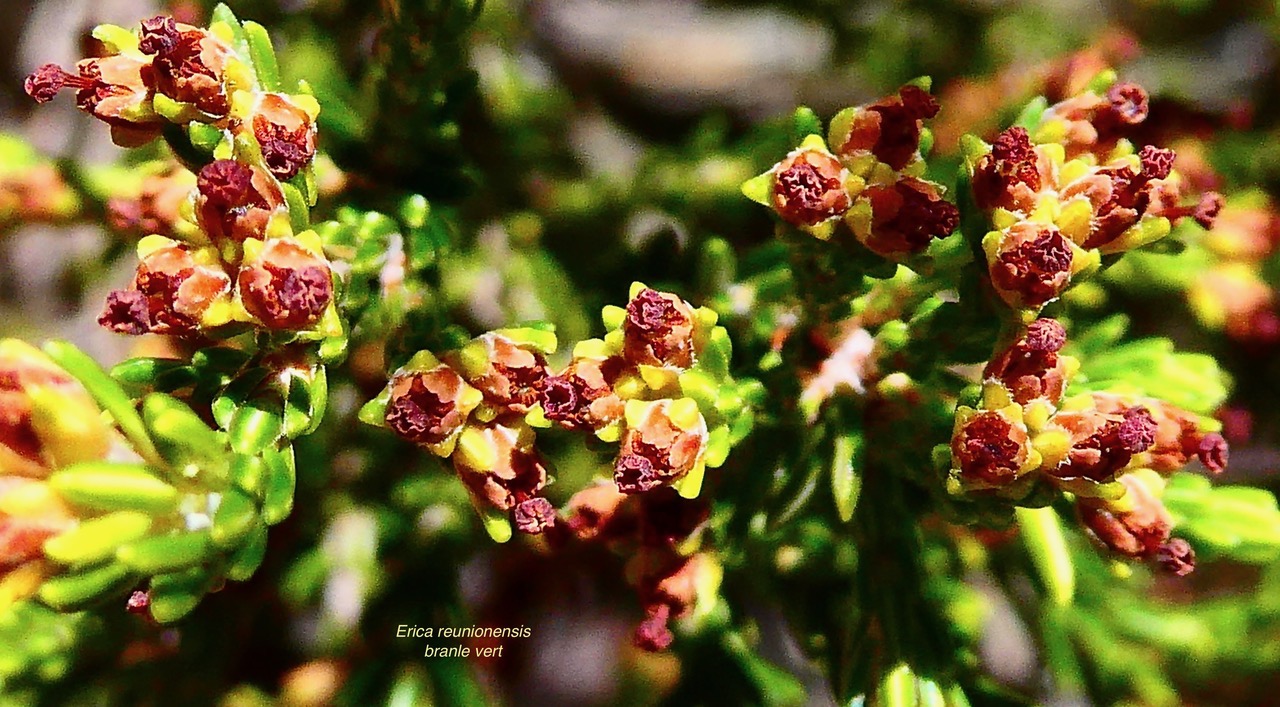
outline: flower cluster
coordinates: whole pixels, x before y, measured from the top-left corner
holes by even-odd
[[[1074,280],[1098,268],[1101,256],[1128,251],[1168,236],[1173,222],[1188,216],[1209,229],[1223,203],[1217,193],[1205,193],[1196,205],[1183,205],[1182,180],[1173,169],[1174,151],[1149,145],[1138,150],[1121,134],[1147,117],[1148,101],[1145,91],[1133,83],[1116,83],[1104,89],[1086,91],[1047,108],[1033,127],[1014,126],[1002,132],[990,146],[974,138],[965,142],[974,200],[989,215],[994,228],[981,240],[993,288],[1009,306],[1034,313],[1062,294]]]
[[[578,342],[563,370],[553,373],[545,357],[554,354],[558,343],[553,333],[533,328],[498,330],[481,335],[459,349],[438,356],[423,351],[394,373],[383,393],[361,411],[362,420],[388,428],[439,457],[448,458],[481,507],[509,513],[518,531],[539,534],[555,522],[555,509],[541,494],[548,477],[545,463],[535,446],[535,429],[553,427],[593,433],[600,440],[619,445],[613,468],[614,485],[623,494],[642,494],[668,485],[689,499],[699,495],[706,467],[720,467],[732,446],[749,432],[752,418],[747,402],[757,387],[735,382],[729,375],[730,340],[710,309],[693,307],[679,297],[635,283],[627,307],[606,307],[602,315],[609,331],[604,338]]]
[[[1193,558],[1186,542],[1170,539],[1171,521],[1158,500],[1163,478],[1196,459],[1209,471],[1219,474],[1227,464],[1227,442],[1213,430],[1215,423],[1156,399],[1120,392],[1088,392],[1064,398],[1066,388],[1079,366],[1074,358],[1062,353],[1067,333],[1059,321],[1041,318],[1030,323],[1019,337],[985,366],[982,395],[976,407],[959,406],[950,446],[950,486],[955,492],[991,495],[1019,502],[1048,489],[1073,493],[1083,522],[1107,547],[1131,557],[1157,560],[1181,574],[1191,570]]]
[[[927,89],[909,83],[896,94],[869,105],[846,108],[835,115],[830,124],[827,140],[812,134],[769,171],[743,184],[743,192],[750,198],[773,209],[784,221],[825,241],[835,236],[837,222],[843,222],[858,242],[880,256],[897,261],[925,249],[932,239],[947,236],[958,226],[959,214],[955,205],[943,199],[943,186],[924,179],[925,166],[922,143],[928,134],[922,122],[935,116],[940,108]]]
[[[1266,269],[1280,247],[1280,214],[1267,196],[1259,191],[1233,194],[1230,201],[1223,209],[1213,230],[1200,242],[1213,260],[1211,266],[1197,273],[1187,290],[1187,297],[1193,311],[1202,324],[1241,342],[1273,345],[1280,341],[1280,296],[1266,280]]]
[[[254,23],[241,24],[229,15],[216,17],[208,29],[185,25],[163,15],[144,21],[136,32],[105,24],[93,34],[107,49],[107,55],[78,62],[74,74],[50,63],[27,77],[25,91],[39,103],[49,101],[64,88],[75,89],[77,106],[110,125],[114,141],[123,146],[138,146],[163,134],[196,175],[175,172],[144,181],[138,199],[109,203],[110,217],[120,230],[145,233],[138,246],[139,266],[130,287],[110,293],[99,323],[116,332],[130,334],[204,335],[249,327],[302,333],[315,339],[341,332],[334,305],[334,275],[316,234],[307,230],[306,206],[314,201],[315,187],[310,166],[316,153],[316,118],[320,107],[311,96],[280,93],[274,55],[264,32]]]

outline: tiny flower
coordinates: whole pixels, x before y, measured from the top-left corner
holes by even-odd
[[[138,590],[131,593],[126,603],[126,612],[144,616],[148,615],[150,606],[150,592]]]
[[[233,160],[215,160],[201,169],[197,179],[197,193],[195,203],[196,220],[213,242],[228,241],[240,243],[250,238],[263,239],[272,216],[284,210],[284,196],[278,184],[264,171],[256,167],[249,167]]]
[[[1053,476],[1062,479],[1086,478],[1098,482],[1109,481],[1130,464],[1133,457],[1152,448],[1156,441],[1157,423],[1148,407],[1137,405],[1108,412],[1098,409],[1059,412],[1053,419],[1054,424],[1066,430],[1071,435],[1071,446],[1064,460],[1048,471]]]
[[[855,205],[846,218],[856,238],[870,250],[882,256],[892,258],[920,252],[928,246],[932,239],[945,237],[955,230],[959,222],[959,212],[956,206],[941,197],[939,186],[931,182],[910,177],[905,177],[886,186],[875,185],[867,188],[857,196]]]
[[[316,153],[316,134],[315,115],[311,114],[288,95],[273,93],[262,94],[248,121],[258,143],[267,168],[277,179],[286,180],[295,176],[311,162]]]
[[[158,16],[141,23],[139,50],[145,55],[153,55],[151,78],[155,91],[179,103],[191,104],[210,117],[223,117],[229,112],[229,101],[224,81],[224,73],[232,53],[231,48],[207,30],[175,22],[172,17]]]
[[[670,646],[674,638],[669,628],[670,621],[690,613],[697,599],[700,585],[708,583],[708,575],[714,575],[715,569],[709,557],[700,554],[685,558],[676,558],[674,562],[665,562],[662,570],[641,579],[639,589],[642,601],[646,607],[646,618],[637,628],[634,639],[637,646],[650,651],[661,651]]]
[[[1055,226],[1022,220],[1001,232],[992,232],[985,240],[992,282],[1000,296],[1012,306],[1040,307],[1061,295],[1069,284],[1073,273],[1074,251],[1070,242]]]
[[[1249,263],[1227,262],[1208,269],[1195,279],[1188,290],[1187,297],[1192,310],[1202,324],[1212,329],[1224,330],[1227,336],[1238,341],[1262,343],[1273,343],[1280,340],[1280,328],[1277,321],[1277,311],[1280,301],[1276,292]]]
[[[426,370],[400,372],[392,378],[389,385],[390,396],[385,413],[385,421],[390,429],[404,439],[427,448],[439,456],[449,456],[471,412],[479,404],[481,396],[452,369],[444,364],[439,364]]]
[[[898,95],[889,97],[869,106],[857,108],[832,120],[831,139],[836,153],[844,157],[854,157],[869,153],[895,171],[902,170],[918,155],[923,121],[937,115],[940,107],[934,97],[918,86],[906,85],[899,90]]]
[[[26,78],[24,85],[25,92],[39,103],[50,101],[61,89],[69,87],[76,90],[76,102],[78,107],[111,126],[113,142],[124,147],[133,147],[142,145],[158,136],[162,119],[152,111],[150,103],[151,91],[145,80],[150,64],[145,61],[129,55],[121,54],[112,56],[82,60],[76,64],[77,74],[70,74],[54,64],[46,64]]]
[[[252,258],[248,252],[237,276],[239,294],[245,309],[269,329],[298,330],[316,325],[332,302],[334,293],[330,265],[323,256],[305,247],[294,237],[267,240]]]
[[[1220,434],[1202,430],[1197,416],[1161,400],[1144,400],[1144,404],[1151,414],[1155,425],[1153,442],[1142,457],[1142,464],[1162,473],[1170,473],[1180,470],[1192,459],[1199,459],[1206,469],[1216,474],[1225,470],[1230,452],[1226,441]],[[1096,392],[1093,397],[1098,408],[1111,411],[1125,404],[1119,397]]]
[[[1070,357],[1061,356],[1059,352],[1065,343],[1066,331],[1060,323],[1052,319],[1038,319],[1029,325],[1024,335],[990,362],[983,373],[985,378],[998,380],[1009,392],[1015,402],[1024,405],[1035,399],[1043,398],[1054,404],[1060,400],[1073,367]]]
[[[951,443],[953,462],[961,480],[972,485],[991,487],[1006,486],[1036,467],[1040,461],[1039,455],[1033,449],[1026,425],[1021,418],[1021,409],[1015,405],[998,410],[977,411],[963,407],[958,413]]]
[[[694,471],[702,462],[708,435],[706,423],[694,402],[688,398],[678,400],[628,401],[625,414],[627,426],[614,467],[614,479],[620,491],[630,494],[644,492],[677,480]]]
[[[1105,547],[1127,557],[1155,560],[1160,566],[1180,576],[1189,573],[1194,567],[1194,553],[1184,540],[1169,537],[1174,522],[1153,488],[1158,483],[1137,472],[1123,475],[1118,480],[1124,486],[1125,494],[1119,501],[1103,501],[1096,499],[1078,499],[1077,506],[1082,522]]]
[[[576,357],[564,371],[556,375],[545,377],[538,391],[539,402],[546,417],[570,429],[598,429],[620,419],[623,413],[623,402],[612,388],[625,364],[620,358]]]
[[[1032,144],[1028,130],[1016,125],[1006,130],[997,137],[988,154],[981,156],[974,165],[972,183],[975,200],[980,208],[988,210],[999,207],[1028,214],[1035,209],[1041,191],[1052,184],[1054,177],[1053,161],[1045,152]]]
[[[815,228],[841,217],[851,206],[851,197],[845,186],[848,171],[835,156],[823,149],[802,146],[788,155],[772,169],[773,185],[770,204],[782,219],[800,228]]]
[[[1112,86],[1103,97],[1090,91],[1066,99],[1046,109],[1038,133],[1049,133],[1072,152],[1085,151],[1098,151],[1100,146],[1114,143],[1124,131],[1145,120],[1149,110],[1149,99],[1145,90],[1133,83],[1119,83]]]
[[[549,373],[544,354],[529,344],[517,341],[501,332],[490,332],[475,338],[454,355],[457,363],[456,367],[471,385],[482,392],[490,404],[521,414],[526,412],[539,401],[539,391]]]
[[[689,304],[675,295],[644,288],[633,297],[626,307],[626,316],[622,326],[624,338],[624,356],[628,363],[635,365],[667,366],[679,368],[690,368],[694,362],[694,312]]]
[[[226,301],[230,291],[231,281],[220,266],[202,257],[189,246],[161,239],[168,243],[147,251],[138,266],[130,289],[110,293],[103,314],[98,318],[99,324],[118,333],[132,334],[151,333],[184,335],[196,332],[204,322],[205,317],[215,305]]]
[[[547,470],[541,457],[533,447],[534,435],[532,430],[519,420],[499,420],[481,426],[464,428],[452,457],[455,469],[462,480],[477,496],[499,510],[508,511],[527,499],[536,497],[547,482]]]
[[[513,510],[513,518],[516,529],[523,533],[536,535],[544,532],[556,523],[556,512],[554,506],[546,499],[542,497],[532,497],[518,503]]]
[[[43,542],[75,526],[78,520],[49,488],[45,482],[20,477],[0,475],[0,610],[5,609],[8,603],[34,594],[48,570],[44,562]]]

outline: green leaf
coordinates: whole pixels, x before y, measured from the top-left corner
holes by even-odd
[[[133,581],[133,576],[127,567],[118,563],[112,563],[82,572],[64,574],[45,581],[38,590],[38,596],[42,602],[61,611],[76,611],[125,590]]]
[[[265,90],[271,92],[279,92],[283,90],[276,56],[269,33],[262,25],[252,21],[244,21],[243,30],[260,86]]]
[[[265,450],[262,454],[267,470],[266,483],[262,506],[262,518],[270,526],[285,520],[292,511],[296,481],[296,474],[292,445],[279,450],[273,449]]]
[[[266,525],[262,523],[255,523],[250,529],[247,538],[238,550],[232,554],[226,573],[229,579],[243,581],[251,577],[263,561],[266,552],[268,535]]]
[[[223,494],[211,526],[211,538],[214,544],[223,549],[237,548],[253,528],[259,516],[258,508],[254,499],[236,489],[229,489]]]
[[[241,405],[232,416],[228,429],[228,437],[233,451],[243,454],[251,454],[274,446],[281,436],[284,424],[283,411],[278,401],[253,400]]]
[[[1058,606],[1066,606],[1072,603],[1075,591],[1075,579],[1074,568],[1059,517],[1053,507],[1035,508],[1019,508],[1015,511],[1022,537],[1036,569],[1047,590],[1051,601]]]
[[[188,568],[202,563],[211,558],[214,552],[210,531],[206,529],[201,531],[187,532],[148,538],[124,545],[117,550],[116,559],[122,564],[136,571],[146,574],[158,574]]]
[[[65,565],[89,564],[113,556],[119,546],[138,539],[145,535],[151,527],[153,520],[149,514],[132,511],[121,511],[84,521],[80,525],[45,542],[44,551],[48,558]]]
[[[179,499],[179,490],[150,473],[142,465],[96,461],[74,464],[54,473],[49,480],[50,486],[62,497],[71,503],[103,510],[137,510],[152,513],[166,513],[175,510]]]
[[[831,469],[831,488],[840,521],[847,523],[852,519],[861,490],[861,459],[864,446],[862,434],[858,433],[845,433],[837,436],[834,441]]]

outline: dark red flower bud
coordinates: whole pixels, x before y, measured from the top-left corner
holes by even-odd
[[[1126,125],[1135,125],[1144,121],[1149,113],[1149,98],[1147,92],[1139,84],[1125,82],[1113,85],[1107,92],[1107,99],[1110,105],[1109,115],[1117,121]]]
[[[1225,198],[1217,192],[1205,192],[1192,213],[1194,219],[1202,228],[1212,229],[1220,212],[1225,204]]]
[[[76,89],[76,106],[113,127],[112,138],[116,144],[127,147],[135,147],[146,143],[158,135],[158,124],[162,119],[150,111],[149,100],[151,94],[144,75],[148,70],[149,63],[124,54],[83,60],[76,64],[77,74],[70,74],[54,64],[46,64],[26,78],[23,89],[40,104],[49,101],[62,89],[68,87]]]
[[[537,496],[547,482],[547,469],[540,455],[532,446],[533,434],[521,422],[510,420],[490,423],[479,429],[472,428],[465,431],[452,458],[456,470],[462,480],[475,494],[499,510],[509,511],[525,500]],[[471,444],[485,447],[481,459],[471,455],[476,450],[468,448],[467,435],[478,434]],[[492,464],[487,468],[482,468],[481,464]]]
[[[520,502],[515,507],[512,513],[515,526],[518,531],[528,534],[540,534],[554,525],[556,521],[556,512],[554,507],[547,499],[540,497],[533,497]]]
[[[694,364],[694,343],[693,339],[694,313],[692,307],[677,296],[645,288],[628,303],[623,327],[624,339],[624,356],[629,363],[688,368]]]
[[[216,242],[228,240],[240,243],[250,238],[263,239],[269,222],[273,215],[284,210],[284,196],[278,184],[264,170],[247,166],[233,160],[216,160],[202,168],[198,176],[195,207],[197,221],[210,239]]]
[[[197,262],[188,246],[177,243],[155,249],[143,257],[137,268],[131,290],[111,292],[105,310],[98,320],[101,325],[119,333],[136,334],[147,332],[165,334],[184,335],[194,333],[201,325],[203,316],[210,307],[228,296],[230,289],[230,278],[218,267]]]
[[[1171,560],[1186,558],[1185,554],[1177,553],[1178,547],[1168,545],[1172,523],[1172,519],[1160,500],[1136,474],[1126,474],[1118,478],[1125,488],[1122,510],[1113,509],[1103,500],[1079,498],[1077,505],[1082,522],[1105,547],[1128,557],[1148,559],[1156,558],[1163,548],[1170,550]]]
[[[1196,455],[1207,470],[1215,474],[1223,472],[1227,467],[1229,459],[1229,449],[1228,444],[1224,437],[1217,433],[1204,434],[1197,446]]]
[[[1025,425],[1011,418],[1004,411],[983,411],[973,415],[959,425],[952,438],[951,445],[952,454],[963,479],[994,485],[1005,485],[1013,481],[1025,471],[1031,449],[1030,441]]]
[[[308,165],[316,154],[316,128],[312,116],[286,95],[269,93],[262,95],[251,119],[254,136],[258,142],[268,170],[278,179],[285,180],[292,178]]]
[[[1156,147],[1152,145],[1145,145],[1139,153],[1139,157],[1141,164],[1141,174],[1144,179],[1164,179],[1168,177],[1172,170],[1176,156],[1173,150]]]
[[[447,366],[440,365],[430,370],[405,373],[393,377],[390,384],[390,397],[384,417],[390,429],[403,438],[418,445],[439,445],[458,435],[477,401],[467,398],[466,393],[470,388],[457,373]]]
[[[274,239],[266,242],[257,258],[242,265],[237,278],[240,295],[246,310],[268,328],[294,330],[307,328],[317,323],[333,299],[333,287],[329,263],[322,257],[308,250],[291,239]]]
[[[1022,221],[1005,230],[990,267],[993,284],[1004,299],[1013,305],[1039,307],[1056,298],[1065,290],[1071,278],[1074,255],[1070,243],[1055,226]]]
[[[106,206],[108,222],[111,228],[119,233],[140,238],[152,234],[173,237],[176,232],[176,226],[181,220],[181,208],[189,197],[192,186],[190,173],[176,166],[159,174],[149,175],[143,178],[141,186],[136,196],[120,196],[109,199]]]
[[[1025,404],[1037,398],[1045,398],[1056,404],[1062,397],[1068,375],[1066,361],[1057,353],[1064,346],[1066,335],[1065,328],[1054,319],[1038,319],[1030,325],[1024,336],[991,361],[984,372],[984,378],[999,380],[1018,404]]]
[[[851,205],[850,195],[843,184],[848,172],[841,163],[831,155],[815,150],[796,150],[774,168],[774,185],[772,205],[781,218],[796,226],[811,227],[844,214]]]
[[[615,481],[623,493],[640,493],[683,477],[701,462],[708,435],[705,421],[691,400],[683,399],[679,401],[662,400],[645,403],[633,401],[626,412],[627,428],[621,442],[619,454],[615,464]]]
[[[942,238],[952,233],[959,223],[959,213],[956,206],[941,198],[937,185],[907,176],[888,186],[870,186],[857,198],[869,200],[871,208],[871,221],[869,229],[856,222],[851,224],[855,237],[872,251],[887,258],[922,252],[934,238]]]
[[[497,332],[489,332],[474,339],[459,353],[451,356],[449,360],[458,364],[454,367],[462,372],[468,383],[482,392],[489,403],[522,415],[539,401],[540,390],[549,373],[545,358],[542,353]]]
[[[975,165],[972,181],[972,187],[975,199],[980,208],[987,209],[1002,207],[1012,210],[1028,211],[1035,207],[1035,197],[1045,184],[1044,170],[1040,163],[1040,157],[1034,148],[1027,130],[1019,125],[1003,131],[996,139],[989,154],[981,157]]]
[[[913,85],[902,86],[896,96],[888,97],[874,104],[856,110],[846,135],[835,136],[838,143],[835,147],[839,154],[849,156],[861,151],[871,152],[878,160],[899,171],[908,165],[919,150],[922,126],[922,120],[937,116],[939,105],[934,97],[925,90]]]
[[[156,91],[178,102],[193,105],[202,112],[215,117],[225,116],[229,109],[229,101],[223,82],[223,73],[232,54],[230,47],[210,32],[193,26],[177,23],[170,17],[158,16],[142,23],[139,48],[145,54],[154,54],[150,79]]]
[[[1086,478],[1096,481],[1109,481],[1129,464],[1133,456],[1151,449],[1156,442],[1157,424],[1148,408],[1134,405],[1116,413],[1109,413],[1098,410],[1070,411],[1062,412],[1054,417],[1054,422],[1071,434],[1072,445],[1066,459],[1049,473],[1059,478]]]
[[[539,389],[539,401],[546,417],[570,429],[597,429],[620,418],[623,412],[623,403],[612,388],[625,364],[620,358],[582,358],[574,359],[562,374],[545,378]]]
[[[1162,569],[1176,576],[1184,576],[1195,570],[1195,554],[1191,544],[1181,538],[1172,538],[1157,550],[1155,560]]]

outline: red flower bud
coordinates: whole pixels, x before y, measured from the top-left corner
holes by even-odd
[[[835,148],[838,153],[847,156],[863,151],[872,153],[879,160],[894,170],[901,170],[909,163],[919,150],[923,119],[935,117],[940,109],[936,99],[925,90],[913,85],[907,85],[900,89],[897,96],[892,96],[857,111],[848,132]]]
[[[1048,472],[1059,479],[1085,478],[1101,482],[1108,481],[1130,464],[1133,456],[1149,450],[1156,442],[1157,424],[1150,410],[1143,406],[1133,406],[1111,413],[1094,410],[1060,412],[1054,418],[1054,422],[1070,434],[1072,445],[1065,460]]]
[[[1036,206],[1036,195],[1048,184],[1051,166],[1032,145],[1028,131],[1022,127],[1015,126],[1001,133],[994,142],[990,153],[981,157],[975,165],[972,183],[975,200],[979,207],[988,210],[998,207],[1029,213]]]
[[[108,200],[106,218],[112,229],[123,234],[139,237],[154,234],[170,237],[175,236],[175,226],[181,218],[181,207],[190,195],[192,186],[189,172],[176,166],[161,173],[144,177],[138,195],[130,197],[114,197]]]
[[[572,533],[580,540],[589,540],[604,534],[612,534],[620,516],[619,511],[627,496],[617,490],[617,485],[610,483],[604,483],[588,487],[574,494],[568,504],[566,524]]]
[[[623,327],[624,339],[624,356],[628,363],[689,368],[694,364],[694,343],[693,339],[694,315],[692,307],[677,296],[645,288],[628,303]]]
[[[482,361],[481,365],[460,363],[455,367],[464,373],[468,383],[482,392],[489,403],[522,415],[539,401],[540,390],[549,373],[545,358],[540,352],[496,332],[491,332],[479,336],[466,346],[474,353],[465,353],[459,360]]]
[[[223,82],[223,72],[232,53],[230,47],[206,30],[175,22],[172,17],[158,16],[142,22],[139,49],[145,54],[153,54],[151,80],[156,91],[178,102],[190,104],[210,116],[219,117],[225,116],[229,109],[229,101]]]
[[[1139,477],[1133,474],[1125,474],[1118,479],[1125,487],[1124,510],[1111,509],[1105,501],[1081,498],[1076,503],[1082,522],[1103,545],[1113,551],[1132,558],[1155,559],[1163,566],[1176,574],[1182,575],[1190,572],[1194,565],[1194,555],[1186,541],[1170,540],[1172,519],[1160,500]]]
[[[1003,411],[982,411],[960,424],[951,441],[951,450],[962,479],[998,486],[1005,485],[1015,480],[1022,473],[1032,448],[1025,424],[1011,418]]]
[[[620,418],[623,413],[623,402],[612,389],[625,364],[619,357],[606,358],[575,358],[561,374],[544,378],[538,391],[540,403],[546,417],[570,429],[598,429]]]
[[[857,198],[869,200],[872,217],[869,231],[855,226],[853,230],[857,239],[874,252],[885,257],[900,256],[923,251],[933,238],[942,238],[952,233],[959,223],[959,212],[955,205],[941,198],[938,187],[933,183],[909,177],[905,177],[888,186],[870,186]]]
[[[471,466],[470,457],[458,450],[452,457],[455,469],[465,484],[477,495],[499,510],[509,511],[525,500],[537,496],[547,482],[547,470],[541,457],[531,445],[531,434],[526,440],[527,428],[522,429],[522,423],[496,421],[478,429],[478,443],[487,446],[485,454],[493,463],[491,468],[478,468]],[[464,431],[464,437],[473,431]]]
[[[615,463],[615,482],[623,493],[640,493],[681,478],[699,464],[707,442],[706,424],[699,413],[693,424],[683,426],[671,418],[672,400],[661,400],[648,403],[633,403],[644,407],[634,415],[627,413],[628,427],[622,439],[620,451]]]
[[[793,152],[774,168],[774,184],[772,205],[781,218],[796,226],[811,227],[844,214],[851,205],[850,195],[843,185],[848,173],[842,164],[830,154],[816,150],[802,149]]]
[[[133,334],[149,333],[184,335],[197,332],[204,313],[216,302],[229,294],[231,282],[226,273],[216,266],[198,263],[187,245],[175,243],[149,252],[140,262],[131,289],[109,293],[105,310],[98,320],[99,324],[118,333]]]
[[[195,208],[197,221],[210,239],[216,242],[228,240],[240,243],[249,238],[263,239],[270,217],[284,207],[284,197],[279,185],[261,169],[247,166],[233,160],[215,160],[201,169],[198,176]]]
[[[992,281],[1000,295],[1012,305],[1039,307],[1061,295],[1070,282],[1074,255],[1069,242],[1055,226],[1022,221],[1005,230],[990,266]]]
[[[384,417],[391,430],[404,439],[419,445],[440,445],[460,432],[471,410],[459,397],[469,387],[454,370],[443,364],[430,370],[406,373],[393,377],[390,383],[391,394]]]
[[[316,127],[310,115],[284,94],[268,93],[262,95],[250,120],[254,135],[260,146],[263,157],[268,169],[277,179],[286,180],[296,175],[312,161],[316,152]]]
[[[287,330],[304,329],[317,323],[333,299],[333,286],[329,264],[323,257],[308,250],[289,238],[266,241],[256,259],[242,265],[237,278],[239,292],[246,310],[268,328]]]
[[[1064,345],[1066,338],[1065,328],[1054,319],[1039,319],[1031,323],[1023,336],[989,363],[984,373],[985,378],[999,380],[1008,390],[1015,401],[1022,405],[1038,398],[1045,398],[1056,404],[1061,398],[1066,385],[1067,374],[1066,363],[1058,353]]]

